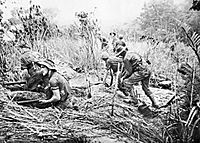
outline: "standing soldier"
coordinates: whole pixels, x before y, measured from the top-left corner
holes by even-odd
[[[101,49],[104,51],[108,51],[109,46],[108,45],[108,40],[104,37],[100,37],[101,45]]]
[[[116,46],[116,41],[118,40],[117,37],[116,33],[115,32],[111,32],[110,34],[112,42],[111,40],[111,43],[113,47],[113,52]]]
[[[123,62],[123,66],[124,70],[123,69],[122,75],[120,80],[119,89],[127,96],[132,96],[134,100],[134,103],[137,104],[138,102],[137,97],[133,96],[133,87],[134,83],[141,81],[142,87],[142,88],[145,93],[149,98],[151,100],[152,104],[153,107],[158,108],[158,106],[155,101],[155,100],[152,95],[152,93],[149,88],[149,82],[151,74],[151,73],[142,63],[142,61],[141,56],[135,53],[130,52],[129,54],[128,52]]]
[[[118,39],[119,38],[120,39],[116,42],[116,46],[120,46],[118,45],[125,47],[126,47],[126,45],[124,41],[123,35],[119,35]]]
[[[41,65],[41,69],[37,72],[40,74],[41,74],[44,82],[45,92],[47,98],[44,100],[40,100],[40,103],[46,105],[46,107],[52,106],[52,105],[57,107],[61,109],[64,109],[69,106],[66,102],[69,97],[71,97],[71,89],[69,85],[69,83],[65,78],[65,77],[58,73],[53,62],[50,60],[46,60],[44,61],[40,61],[39,64]]]
[[[122,47],[126,47],[126,43],[124,42],[122,34],[121,36],[120,34],[118,38],[120,38],[115,42],[115,46],[113,51],[116,53],[118,49]]]

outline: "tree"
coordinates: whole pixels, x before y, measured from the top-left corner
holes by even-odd
[[[56,24],[52,23],[52,21],[51,21],[53,18],[56,14],[49,10],[42,11],[41,7],[38,5],[31,5],[30,8],[26,9],[21,9],[23,8],[18,9],[14,9],[12,12],[13,18],[10,19],[10,24],[15,26],[20,23],[22,28],[20,29],[16,29],[11,32],[13,32],[15,36],[16,42],[28,43],[33,47],[36,41],[46,40],[52,37],[57,36],[58,36],[59,30]],[[18,21],[17,23],[15,22]]]
[[[164,0],[160,1],[156,0],[154,1],[152,1],[144,6],[143,11],[139,17],[140,21],[141,30],[144,31],[145,35],[146,35],[165,42],[168,42],[174,38],[174,33],[177,32],[177,25],[174,19],[179,17],[179,14],[177,8],[171,0]]]

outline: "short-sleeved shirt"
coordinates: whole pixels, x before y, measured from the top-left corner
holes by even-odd
[[[49,80],[50,81],[45,81],[45,85],[47,90],[46,89],[47,98],[50,99],[53,95],[53,90],[55,90],[59,89],[61,98],[60,101],[63,102],[67,100],[67,99],[71,94],[71,89],[69,85],[69,82],[65,79],[66,78],[57,72],[53,72]]]

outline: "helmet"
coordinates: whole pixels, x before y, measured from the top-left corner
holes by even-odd
[[[116,42],[116,46],[121,46],[125,47],[126,45],[124,41],[119,40]]]
[[[108,40],[104,37],[101,37],[101,42],[105,44],[108,44]]]
[[[116,33],[115,32],[111,32],[110,35],[111,36],[116,36]]]
[[[123,39],[123,35],[121,34],[118,36],[121,41]]]
[[[132,52],[128,52],[125,57],[127,59],[133,64],[137,63],[140,64],[142,63],[142,59],[141,55],[137,54],[139,53],[134,52],[130,51]]]
[[[29,51],[25,52],[23,55],[22,53],[21,60],[21,68],[24,69],[25,69],[32,65],[33,62],[39,62],[37,61],[41,60],[42,56],[41,57],[40,53],[32,51]]]
[[[55,64],[52,60],[46,59],[48,60],[43,60],[38,62],[38,64],[46,66],[47,68],[52,70],[56,70]]]
[[[103,52],[101,56],[102,61],[103,60],[107,60],[109,58],[109,54],[107,52]]]

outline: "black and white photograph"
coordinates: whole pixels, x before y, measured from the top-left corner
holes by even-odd
[[[0,143],[200,143],[200,12],[200,0],[0,0]]]

